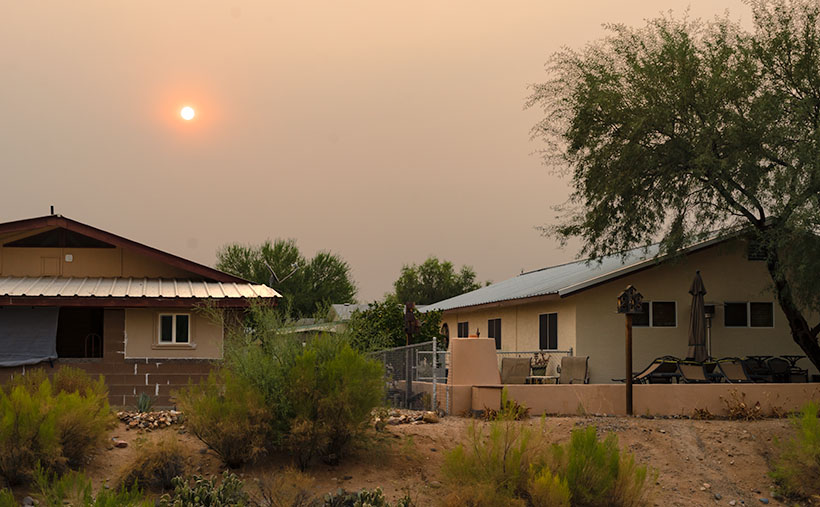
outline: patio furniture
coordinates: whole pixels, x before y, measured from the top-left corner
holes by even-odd
[[[748,356],[742,361],[749,378],[757,382],[772,382],[773,378],[772,371],[765,361],[773,356],[761,355],[757,355],[753,356]]]
[[[680,361],[677,365],[680,376],[680,381],[687,383],[710,383],[710,380],[707,378],[703,363],[691,361]]]
[[[526,378],[525,381],[526,384],[556,384],[559,378],[558,376],[552,375],[533,375]]]
[[[768,365],[771,369],[774,381],[787,383],[796,382],[808,382],[808,371],[797,368],[792,362],[785,358],[775,357],[768,360]]]
[[[501,359],[501,384],[524,384],[530,375],[530,358],[508,358],[506,357]]]
[[[664,356],[654,359],[643,371],[636,373],[633,372],[633,383],[640,383],[644,384],[649,383],[671,383],[680,377],[677,367],[678,359],[672,356]],[[617,382],[625,382],[626,379],[611,379]]]
[[[562,358],[559,373],[559,384],[588,384],[589,380],[588,361],[590,356],[566,356]]]
[[[779,356],[787,360],[792,368],[797,368],[797,362],[801,359],[805,358],[807,356],[803,355],[783,355]]]
[[[728,383],[750,383],[755,382],[748,375],[745,369],[744,364],[739,358],[722,358],[717,363],[717,367]]]

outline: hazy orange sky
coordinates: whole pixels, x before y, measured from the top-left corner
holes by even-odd
[[[568,198],[567,181],[554,177],[533,153],[540,146],[528,138],[539,111],[522,109],[529,83],[545,80],[544,62],[563,45],[578,47],[603,35],[602,22],[637,24],[666,10],[709,18],[728,9],[732,18],[748,22],[752,15],[742,1],[424,1],[408,2],[374,1],[226,2],[176,1],[113,2],[109,0],[61,2],[11,0],[0,8],[0,159],[2,177],[1,221],[45,215],[52,203],[60,214],[212,266],[218,246],[228,242],[260,242],[267,238],[293,237],[307,256],[323,248],[339,254],[350,263],[361,301],[371,301],[389,291],[403,264],[423,261],[429,255],[473,266],[482,280],[498,280],[575,257],[577,248],[559,249],[552,239],[541,237],[535,227],[553,221],[552,207]],[[177,115],[184,104],[197,109],[196,121],[184,124]]]

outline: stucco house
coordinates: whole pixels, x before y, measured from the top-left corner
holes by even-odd
[[[218,308],[230,312],[240,311],[254,301],[272,305],[280,295],[268,286],[257,284],[59,215],[50,215],[0,224],[0,382],[36,366],[50,370],[63,363],[82,368],[90,373],[104,375],[109,388],[111,403],[129,406],[142,392],[151,395],[158,405],[169,405],[171,390],[207,374],[214,360],[222,359],[224,324],[203,311],[203,307]]]
[[[716,358],[732,356],[801,354],[802,350],[792,340],[787,320],[775,300],[765,262],[756,255],[752,244],[739,237],[713,239],[691,246],[673,259],[657,259],[658,245],[631,251],[628,255],[607,257],[598,262],[579,261],[532,271],[431,305],[427,308],[442,310],[445,329],[452,336],[479,335],[495,339],[497,349],[504,351],[572,350],[574,355],[589,356],[590,383],[607,383],[624,376],[624,316],[616,313],[616,297],[630,284],[643,294],[645,314],[635,317],[633,333],[633,367],[638,372],[656,357],[671,355],[683,358],[687,355],[689,317],[692,297],[688,292],[695,274],[699,269],[708,292],[705,297],[707,312],[711,310],[711,355]],[[806,358],[798,364],[813,374],[818,373]]]

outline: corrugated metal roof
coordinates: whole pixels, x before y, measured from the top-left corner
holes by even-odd
[[[618,254],[591,261],[585,260],[559,265],[521,274],[517,276],[425,307],[425,311],[434,310],[445,310],[553,294],[561,296],[566,296],[578,291],[648,266],[659,261],[659,244],[654,244],[629,251],[624,255]],[[707,240],[687,248],[683,252],[689,252],[706,247],[726,239],[724,236]]]
[[[273,289],[263,284],[196,281],[183,279],[133,278],[122,278],[88,277],[84,278],[62,277],[0,277],[0,296],[19,297],[64,297],[135,298],[195,298],[200,299],[269,298],[282,297]]]
[[[339,321],[347,321],[351,319],[352,315],[355,311],[363,311],[368,310],[369,304],[344,303],[345,304],[332,304],[331,307],[336,317],[334,320]]]

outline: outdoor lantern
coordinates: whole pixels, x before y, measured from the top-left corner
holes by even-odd
[[[630,314],[636,314],[643,313],[642,308],[642,296],[631,284],[618,296],[617,313]]]

